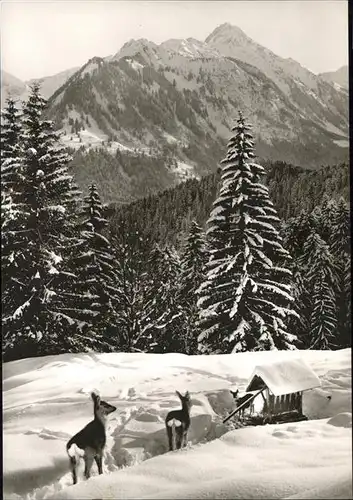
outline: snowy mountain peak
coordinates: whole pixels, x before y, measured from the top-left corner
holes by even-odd
[[[125,43],[117,53],[112,59],[117,60],[125,56],[132,56],[138,53],[138,52],[143,53],[154,53],[157,49],[158,51],[158,47],[155,43],[143,38],[139,39],[132,39]]]
[[[187,39],[170,39],[164,42],[160,46],[160,48],[165,49],[169,54],[176,55],[180,55],[184,57],[191,58],[198,58],[221,57],[218,51],[208,46],[204,43],[196,39],[192,38]]]
[[[274,53],[248,37],[240,28],[225,23],[214,30],[206,39],[206,44],[211,48],[218,50],[222,55],[234,58],[256,67],[261,71],[269,78],[289,97],[291,96],[293,78],[308,87],[310,91],[317,91],[318,82],[316,76],[310,71],[291,58],[284,59]]]
[[[139,55],[140,63],[149,64],[155,67],[160,65],[164,59],[168,59],[168,54],[163,51],[160,47],[153,42],[149,41],[145,39],[132,39],[125,43],[122,47],[109,61],[117,61],[125,57],[129,57],[130,58]]]
[[[236,26],[232,25],[229,23],[224,23],[219,26],[206,38],[205,43],[209,43],[218,42],[216,43],[235,41],[252,41],[241,29]]]

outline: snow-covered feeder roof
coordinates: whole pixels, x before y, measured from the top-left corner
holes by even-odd
[[[247,392],[259,390],[266,385],[271,392],[276,396],[299,392],[318,387],[321,385],[321,381],[309,366],[303,360],[299,359],[285,360],[256,366],[250,379],[246,390]]]

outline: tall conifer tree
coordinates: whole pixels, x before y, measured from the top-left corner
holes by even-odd
[[[85,323],[68,314],[68,306],[66,298],[67,283],[72,277],[68,264],[71,249],[75,240],[74,227],[76,203],[79,193],[68,171],[69,156],[59,144],[59,138],[53,128],[53,123],[42,119],[42,114],[46,106],[46,101],[40,94],[39,85],[35,84],[23,109],[23,131],[20,138],[21,146],[21,183],[20,190],[16,189],[16,200],[21,209],[17,218],[15,232],[22,241],[22,247],[20,251],[16,248],[14,262],[22,262],[17,267],[17,276],[13,276],[11,282],[18,284],[18,290],[12,294],[12,305],[3,312],[3,335],[6,354],[9,358],[70,351],[80,351],[96,346],[96,339],[89,334]]]
[[[341,347],[351,346],[351,284],[351,255],[350,232],[350,213],[348,204],[342,197],[336,204],[331,222],[332,228],[329,241],[330,250],[334,258],[337,274],[337,286],[335,291],[337,304],[338,330],[338,342]]]
[[[179,297],[178,301],[180,305],[182,313],[181,318],[181,329],[180,334],[182,334],[184,339],[184,352],[187,354],[197,354],[198,350],[197,338],[199,334],[198,327],[198,319],[199,309],[197,305],[197,291],[204,279],[204,270],[206,258],[205,243],[205,236],[202,229],[194,219],[190,224],[189,231],[186,237],[181,258],[181,271]]]
[[[21,142],[20,142],[22,126],[21,119],[21,113],[17,107],[15,101],[11,98],[6,99],[6,105],[1,114],[1,147],[0,151],[1,157],[1,190],[8,193],[15,190],[21,171],[21,163],[20,159],[21,147]]]
[[[317,349],[329,349],[337,345],[337,316],[335,294],[335,289],[337,285],[337,276],[332,254],[331,254],[328,246],[325,242],[318,234],[313,231],[309,236],[305,242],[302,259],[306,262],[306,285],[312,296],[310,321],[309,326],[310,344],[310,348]]]
[[[227,155],[223,162],[219,194],[214,204],[208,223],[207,237],[209,246],[209,258],[206,281],[200,287],[200,326],[203,330],[199,337],[201,352],[234,352],[254,350],[283,349],[294,349],[296,337],[288,333],[286,324],[289,317],[295,314],[291,307],[293,300],[289,283],[291,274],[286,265],[289,255],[282,245],[282,241],[278,231],[279,219],[268,194],[268,189],[261,181],[265,172],[263,167],[253,162],[254,155],[251,129],[240,114],[237,125],[232,129],[235,133],[229,142]]]
[[[104,333],[112,321],[113,309],[118,291],[112,245],[104,234],[107,228],[107,220],[102,216],[103,206],[96,185],[91,184],[88,195],[84,198],[82,210],[80,216],[79,229],[80,239],[72,261],[77,277],[75,287],[80,298],[79,305],[80,315],[90,323],[94,331]]]

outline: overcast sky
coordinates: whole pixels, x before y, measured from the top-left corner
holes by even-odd
[[[291,57],[315,73],[335,70],[348,63],[348,2],[344,0],[287,0],[207,1],[157,1],[153,2],[121,1],[108,2],[104,1],[15,1],[1,2],[1,45],[2,69],[23,80],[51,75],[69,68],[82,65],[93,56],[106,56],[116,53],[125,42],[132,38],[146,38],[157,43],[173,38],[184,38],[193,37],[203,41],[220,23],[228,22],[239,27],[254,40],[283,57]]]

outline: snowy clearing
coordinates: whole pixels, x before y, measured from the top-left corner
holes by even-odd
[[[163,137],[166,139],[169,144],[174,144],[180,142],[179,140],[170,134],[169,134],[166,132],[162,132]]]
[[[134,152],[134,149],[131,148],[120,143],[121,142],[114,141],[108,144],[108,138],[102,131],[97,131],[96,127],[92,130],[84,129],[78,132],[78,134],[72,134],[67,132],[66,135],[61,135],[61,140],[64,146],[76,149],[83,147],[87,150],[91,148],[95,148],[100,147],[112,154],[118,150],[123,151]],[[147,149],[146,147],[146,151],[141,149],[136,149],[136,152],[146,154]]]
[[[199,176],[194,172],[194,168],[193,166],[186,163],[185,162],[177,161],[177,165],[173,170],[173,171],[178,178],[183,181],[189,179],[194,178],[199,179]]]
[[[351,473],[351,383],[350,349],[338,351],[305,351],[263,352],[210,356],[188,356],[180,354],[69,354],[22,360],[3,364],[4,438],[4,498],[11,500],[63,499],[184,498],[252,498],[352,498]],[[229,390],[237,387],[243,392],[255,366],[264,363],[299,358],[304,360],[321,380],[321,387],[304,392],[303,409],[310,421],[242,428],[230,431],[221,421],[234,407],[234,401]],[[104,475],[99,477],[94,464],[90,480],[84,481],[82,464],[79,470],[79,483],[72,487],[65,447],[66,441],[92,419],[93,411],[89,393],[96,388],[101,397],[118,408],[108,419],[106,447],[104,461]],[[174,391],[190,391],[193,402],[188,449],[166,453],[167,443],[163,419],[169,410],[181,406]]]
[[[126,59],[126,60],[135,71],[138,71],[144,67],[144,65],[143,65],[138,62],[131,59]]]
[[[341,85],[336,82],[333,82],[333,85],[336,90],[347,93],[347,89]]]
[[[83,129],[76,134],[72,134],[67,132],[66,135],[61,135],[61,140],[62,144],[66,147],[71,147],[69,148],[77,149],[83,146],[86,149],[92,146],[95,147],[100,146],[105,139],[105,135],[100,136],[96,133],[87,129]]]
[[[349,141],[347,140],[335,140],[333,141],[337,146],[347,148],[349,147]]]

